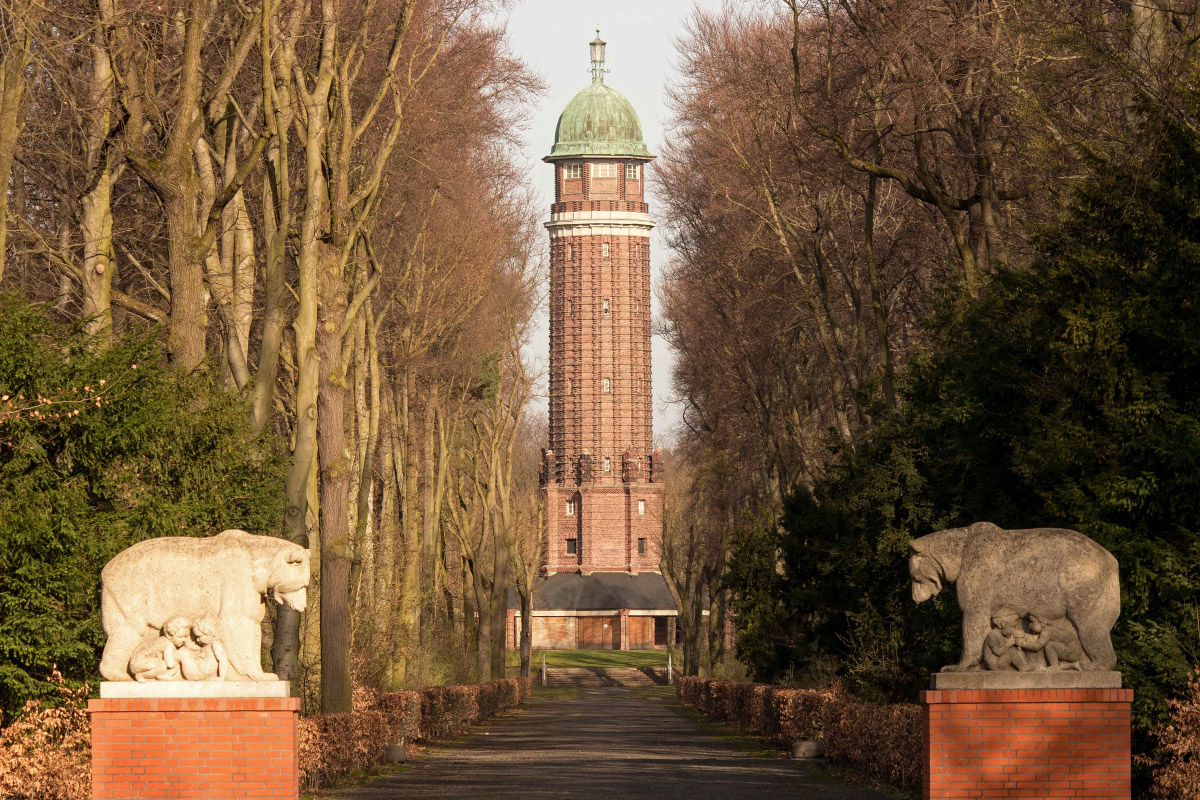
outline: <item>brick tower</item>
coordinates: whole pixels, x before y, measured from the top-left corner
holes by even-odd
[[[555,170],[555,198],[547,224],[551,247],[549,447],[543,454],[542,477],[547,522],[544,573],[655,572],[659,570],[662,509],[661,458],[653,448],[651,374],[651,305],[649,238],[653,225],[645,199],[645,165],[653,158],[643,141],[639,119],[628,100],[605,83],[605,45],[598,33],[590,48],[592,83],[569,102],[558,121],[553,149],[545,159]]]

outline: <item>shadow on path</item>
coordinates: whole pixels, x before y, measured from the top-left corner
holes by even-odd
[[[443,798],[447,800],[526,800],[530,798],[637,798],[707,800],[734,798],[827,798],[831,800],[885,800],[886,794],[855,786],[827,783],[809,775],[807,765],[786,759],[756,758],[738,753],[729,744],[681,716],[669,706],[633,689],[582,689],[578,699],[532,701],[525,710],[491,724],[454,747],[411,762],[411,768],[337,795],[346,800],[373,800]]]

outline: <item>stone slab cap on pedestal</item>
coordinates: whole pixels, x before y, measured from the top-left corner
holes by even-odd
[[[1045,670],[1032,672],[992,671],[943,672],[931,674],[930,688],[936,690],[1001,690],[1024,689],[1121,689],[1122,683],[1120,671],[1100,670],[1079,671]]]
[[[147,682],[125,681],[105,681],[100,683],[100,699],[152,699],[185,698],[201,699],[216,698],[286,698],[291,696],[290,681],[163,681]]]

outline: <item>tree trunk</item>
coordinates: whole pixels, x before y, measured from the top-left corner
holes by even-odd
[[[309,542],[306,519],[308,486],[313,456],[316,446],[317,408],[311,405],[299,414],[296,428],[292,467],[286,485],[286,504],[284,520],[285,534],[290,541],[308,548]],[[281,680],[293,681],[293,692],[299,692],[298,673],[299,639],[301,614],[280,603],[277,607],[275,629],[272,650],[273,670]]]
[[[491,679],[499,679],[505,677],[505,667],[507,636],[507,598],[509,582],[509,566],[508,549],[500,534],[494,539],[494,566],[492,580],[491,604],[490,673]],[[502,533],[494,528],[496,534]]]
[[[881,382],[885,401],[889,409],[896,409],[897,401],[894,386],[894,372],[888,327],[888,319],[879,279],[877,262],[874,245],[877,176],[868,175],[868,191],[865,205],[864,248],[875,328],[880,356]]]
[[[532,641],[532,599],[529,591],[523,591],[519,593],[521,621],[520,644],[520,676],[530,678]]]
[[[105,350],[110,345],[112,332],[111,286],[115,263],[112,234],[111,173],[106,162],[96,177],[94,186],[82,197],[80,227],[83,243],[83,264],[81,278],[81,315],[87,320],[86,328],[96,346]]]
[[[319,261],[319,292],[321,300],[318,310],[317,345],[319,356],[318,405],[318,456],[320,468],[321,630],[322,713],[349,713],[352,709],[352,687],[350,669],[350,630],[349,605],[351,558],[351,540],[349,527],[349,489],[353,461],[348,454],[345,431],[346,377],[341,358],[342,338],[340,332],[348,305],[346,285],[342,274],[338,250],[322,244]]]
[[[477,674],[479,681],[488,680],[490,676],[491,660],[491,603],[481,575],[478,564],[472,564],[472,580],[476,609]]]
[[[207,301],[202,269],[194,248],[197,236],[196,226],[197,198],[191,150],[181,161],[170,182],[172,187],[164,192],[164,207],[168,240],[168,270],[171,298],[171,305],[168,320],[167,350],[170,359],[189,370],[197,368],[203,361],[206,353]]]
[[[18,140],[23,129],[29,100],[26,79],[26,70],[30,54],[31,32],[37,25],[43,8],[42,4],[18,0],[11,12],[12,28],[9,39],[10,46],[0,54],[0,281],[4,276],[7,231],[8,191],[12,166]]]
[[[107,31],[112,22],[113,10],[111,0],[100,0],[97,6],[104,29],[95,31],[90,47],[92,70],[88,99],[92,109],[87,140],[90,188],[80,201],[80,228],[83,247],[81,312],[96,346],[106,349],[112,340],[111,286],[115,265],[112,235],[112,215],[111,200],[112,184],[111,159],[105,142],[110,132],[113,91],[113,76],[108,52],[104,44]]]
[[[423,650],[428,648],[435,628],[436,609],[440,595],[438,583],[437,557],[436,548],[438,531],[435,507],[438,490],[436,479],[434,451],[435,415],[435,404],[432,397],[427,393],[425,406],[422,411],[423,435],[422,487],[422,506],[421,571],[426,589],[420,611],[421,617],[420,641]]]
[[[398,535],[396,499],[397,494],[394,465],[395,452],[392,428],[395,424],[393,407],[390,399],[390,388],[384,386],[381,395],[386,418],[383,422],[387,432],[380,437],[382,491],[378,527],[379,532],[375,563],[372,615],[377,625],[387,625],[392,606],[391,597],[395,568],[395,542]]]
[[[415,377],[410,370],[401,379],[400,397],[397,403],[400,420],[401,457],[396,463],[403,468],[401,487],[401,525],[403,548],[403,565],[399,590],[400,604],[399,634],[397,638],[397,657],[404,662],[411,660],[417,650],[420,620],[421,550],[420,529],[417,523],[417,462],[411,428],[412,413],[411,404],[415,390]]]
[[[380,417],[381,387],[379,353],[372,302],[369,298],[361,311],[366,343],[365,361],[366,369],[359,379],[367,383],[367,410],[366,429],[362,434],[366,440],[364,453],[362,457],[358,490],[357,526],[355,540],[355,562],[361,573],[365,573],[369,583],[375,573],[374,531],[378,524],[373,515],[375,486],[375,455],[378,448]],[[355,576],[353,587],[355,601],[362,591],[360,576]],[[373,596],[368,586],[367,609],[373,609]],[[357,601],[351,608],[357,609]],[[356,364],[356,374],[360,371]]]
[[[315,92],[305,100],[305,206],[301,220],[298,254],[297,310],[293,323],[297,377],[295,404],[298,420],[288,481],[287,527],[291,535],[304,538],[304,545],[308,546],[306,531],[309,483],[317,437],[319,362],[316,344],[320,262],[325,245],[320,241],[328,200],[323,164],[324,134],[327,121],[326,102],[332,77],[332,40],[324,39]],[[295,676],[299,651],[299,618],[280,610],[273,651],[277,674]],[[281,300],[286,301],[285,267],[283,261],[288,230],[282,226],[270,240],[278,252],[268,255],[267,269]],[[256,395],[256,409],[261,409],[260,424],[265,426],[270,407],[269,394]],[[283,136],[287,126],[277,123],[281,152],[286,142]],[[282,220],[287,218],[287,209],[282,207],[277,210]],[[331,17],[333,10],[322,5],[323,16]],[[280,198],[287,198],[285,184],[280,184]],[[277,177],[286,178],[286,167]],[[281,319],[283,303],[277,308]],[[322,512],[319,502],[315,511]],[[322,604],[325,588],[322,584]]]

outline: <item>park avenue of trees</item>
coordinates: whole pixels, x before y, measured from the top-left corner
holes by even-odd
[[[812,686],[837,680],[868,700],[907,700],[955,645],[953,600],[913,609],[904,562],[908,540],[940,527],[986,520],[1008,527],[1058,525],[1083,530],[1121,561],[1124,612],[1114,635],[1127,684],[1135,689],[1135,748],[1145,755],[1200,657],[1199,315],[1200,5],[1178,0],[764,0],[694,14],[677,47],[669,139],[656,164],[655,212],[674,251],[658,302],[660,329],[674,347],[684,426],[669,456],[663,570],[677,598],[684,669]],[[301,685],[309,710],[348,711],[354,686],[392,688],[503,675],[503,616],[510,586],[526,612],[542,544],[535,475],[544,426],[526,415],[535,378],[520,351],[539,299],[544,242],[526,176],[513,159],[539,79],[508,52],[498,0],[0,0],[0,428],[0,569],[20,579],[0,584],[0,706],[7,716],[40,690],[51,663],[77,681],[93,675],[101,638],[95,604],[99,565],[139,538],[241,527],[312,544],[320,601],[303,620],[281,612],[272,619],[274,670]],[[737,653],[725,653],[724,620],[738,625]]]

